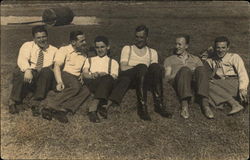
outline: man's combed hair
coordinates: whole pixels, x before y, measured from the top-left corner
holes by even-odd
[[[84,33],[83,32],[78,30],[79,31],[74,31],[70,32],[70,41],[72,41],[77,40],[77,36],[80,35],[84,35]]]
[[[44,25],[38,25],[40,26],[36,26],[32,27],[32,33],[33,37],[34,37],[36,33],[41,32],[45,32],[47,36],[48,34],[47,30]]]
[[[94,41],[95,43],[98,42],[102,42],[107,45],[106,46],[110,45],[109,44],[109,41],[107,37],[103,36],[97,36]]]
[[[135,32],[137,32],[144,31],[147,36],[148,36],[149,32],[149,30],[145,25],[141,25],[136,27]]]
[[[190,35],[184,34],[179,34],[179,36],[178,34],[176,38],[184,38],[186,42],[186,44],[189,44],[190,42]]]
[[[214,45],[216,45],[217,42],[227,42],[227,46],[231,45],[230,44],[230,43],[229,39],[225,36],[218,36],[220,37],[216,37],[214,41]]]

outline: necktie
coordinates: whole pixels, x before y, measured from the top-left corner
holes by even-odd
[[[42,68],[43,66],[44,55],[42,50],[40,50],[39,53],[36,65],[35,70],[36,68],[39,72]]]

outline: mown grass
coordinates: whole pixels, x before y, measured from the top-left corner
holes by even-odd
[[[136,114],[136,100],[134,91],[130,90],[126,95],[120,108],[110,108],[108,119],[99,124],[89,123],[86,113],[89,101],[84,104],[75,115],[69,115],[70,124],[62,124],[54,120],[48,122],[40,117],[34,118],[29,110],[22,111],[19,115],[10,115],[8,111],[7,102],[10,91],[12,78],[11,71],[15,66],[18,50],[23,42],[31,40],[31,26],[1,26],[1,158],[6,159],[80,159],[95,160],[99,159],[108,160],[193,160],[245,160],[249,155],[249,105],[243,113],[230,117],[225,114],[231,109],[227,106],[223,111],[213,109],[216,118],[212,120],[206,119],[201,112],[200,108],[196,103],[190,107],[190,118],[186,120],[182,119],[179,115],[180,106],[173,89],[164,81],[165,99],[169,109],[174,115],[172,119],[164,119],[154,112],[151,94],[149,94],[149,111],[153,121],[148,123],[140,120]],[[232,40],[231,50],[240,53],[248,67],[249,65],[249,43],[248,12],[245,11],[246,5],[232,6],[230,4],[218,5],[208,2],[204,3],[179,3],[174,2],[164,3],[138,3],[134,5],[130,3],[119,3],[77,3],[70,6],[80,15],[95,15],[104,18],[100,26],[78,26],[74,25],[55,27],[49,27],[49,39],[52,44],[58,47],[67,42],[69,32],[76,29],[82,29],[87,35],[90,44],[96,35],[105,35],[110,38],[112,49],[112,56],[118,60],[122,46],[133,41],[133,30],[139,24],[147,24],[150,29],[150,37],[149,44],[159,52],[162,62],[164,58],[170,55],[174,42],[175,35],[179,33],[188,33],[192,36],[190,50],[193,54],[197,54],[203,49],[212,44],[212,40],[218,35],[226,35]],[[37,15],[49,5],[43,4],[42,9],[37,6],[33,8],[29,5],[20,7],[16,6],[4,8],[3,14],[13,15],[17,14],[26,15]],[[89,8],[81,8],[89,4]],[[187,4],[191,7],[184,8]],[[58,4],[49,4],[53,6]]]

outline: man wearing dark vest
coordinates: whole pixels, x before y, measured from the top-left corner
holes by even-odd
[[[136,89],[137,101],[138,105],[137,106],[137,113],[142,120],[150,121],[151,119],[148,112],[147,105],[147,91],[151,90],[153,94],[154,104],[154,111],[158,113],[162,116],[171,118],[172,114],[166,111],[166,107],[163,103],[163,86],[162,81],[164,69],[158,62],[158,56],[157,51],[153,49],[148,47],[147,42],[149,29],[144,25],[139,25],[135,30],[135,45],[127,45],[123,47],[121,55],[120,62],[121,72],[118,79],[121,79],[127,83],[128,83],[127,87]],[[118,95],[116,96],[120,97],[120,102],[126,91],[123,87],[123,89],[117,87],[112,91]]]
[[[97,56],[88,58],[88,59],[85,64],[83,70],[83,75],[84,81],[90,90],[93,96],[93,98],[89,107],[89,113],[88,111],[89,120],[92,122],[97,123],[101,122],[97,114],[97,111],[106,118],[107,115],[103,115],[101,111],[107,112],[105,107],[104,109],[102,105],[105,105],[109,99],[109,95],[111,94],[114,82],[118,75],[119,67],[118,63],[115,60],[108,57],[110,48],[108,39],[103,36],[99,36],[94,39],[96,54],[97,52]]]
[[[57,48],[53,46],[48,44],[48,34],[46,28],[43,26],[36,26],[32,28],[33,41],[25,42],[20,49],[17,61],[18,68],[15,71],[13,75],[13,86],[10,97],[9,104],[9,112],[13,114],[19,113],[19,109],[17,108],[17,104],[22,102],[23,99],[31,89],[34,93],[32,100],[34,102],[31,108],[34,116],[39,116],[40,112],[39,102],[45,98],[49,90],[51,90],[53,86],[54,78],[52,67],[54,61],[54,57],[57,50]]]

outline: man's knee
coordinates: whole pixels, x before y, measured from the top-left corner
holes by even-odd
[[[198,66],[195,70],[195,74],[204,75],[208,75],[208,74],[205,67],[203,66]]]
[[[137,71],[137,75],[139,76],[141,76],[145,75],[148,70],[148,69],[147,65],[143,64],[139,64],[135,66],[135,67]]]
[[[185,75],[183,76],[188,75],[192,75],[192,72],[190,68],[186,67],[182,67],[178,72],[179,75]]]

